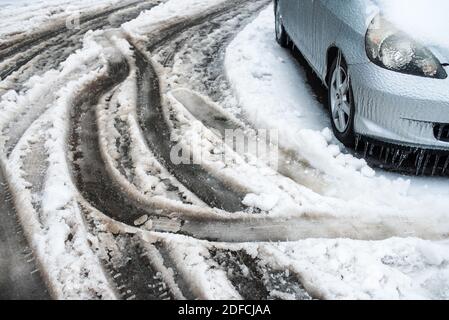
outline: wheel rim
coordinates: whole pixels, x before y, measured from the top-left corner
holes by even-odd
[[[275,24],[276,30],[276,36],[279,40],[282,33],[281,15],[279,7],[279,5],[277,5],[276,8],[276,20]]]
[[[331,106],[332,120],[338,132],[342,133],[346,132],[349,126],[350,122],[352,109],[351,106],[350,89],[349,78],[345,69],[338,63],[333,73],[331,81],[330,94]]]

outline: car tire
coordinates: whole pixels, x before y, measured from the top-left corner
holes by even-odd
[[[350,79],[347,65],[340,53],[331,65],[328,77],[328,108],[333,131],[337,139],[347,147],[352,148],[355,146],[355,137],[354,126],[355,112],[356,112],[352,87]],[[338,68],[340,71],[340,78],[338,78]]]
[[[289,37],[283,25],[282,18],[280,12],[279,3],[280,2],[276,1],[275,8],[275,26],[276,40],[281,47],[286,48],[288,47],[289,41]]]

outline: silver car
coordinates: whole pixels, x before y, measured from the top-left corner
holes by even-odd
[[[449,37],[449,25],[447,14],[448,1],[430,0],[275,0],[276,37],[279,44],[286,47],[293,43],[301,52],[328,89],[330,114],[335,135],[341,142],[350,147],[354,147],[358,137],[366,137],[389,144],[429,150],[449,150],[449,80],[448,76],[449,46],[444,40]],[[426,17],[427,13],[419,11],[434,9],[433,17]],[[421,14],[426,19],[419,19]]]

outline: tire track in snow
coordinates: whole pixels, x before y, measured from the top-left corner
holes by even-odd
[[[171,93],[177,101],[181,103],[195,118],[202,122],[204,126],[210,129],[225,141],[226,130],[232,130],[235,132],[241,132],[243,137],[254,145],[257,145],[259,139],[263,139],[267,140],[267,137],[259,137],[258,132],[227,112],[195,93],[184,89],[174,89]],[[298,183],[318,193],[320,193],[326,186],[317,172],[306,163],[298,160],[294,153],[278,148],[278,164],[276,171]],[[234,152],[242,151],[234,144],[228,146],[233,148]],[[257,152],[252,156],[260,158]],[[244,157],[246,155],[241,153],[239,154]],[[268,144],[272,141],[266,141]]]
[[[69,143],[72,162],[72,169],[74,181],[77,188],[86,201],[96,209],[114,220],[133,226],[137,220],[145,216],[151,217],[154,231],[168,232],[172,231],[191,236],[202,238],[213,238],[217,230],[207,230],[202,227],[195,229],[196,222],[192,222],[184,229],[186,220],[166,218],[162,215],[168,216],[173,212],[169,209],[166,213],[164,207],[152,207],[145,203],[140,203],[128,195],[126,190],[119,186],[110,175],[108,171],[100,150],[98,131],[98,125],[95,113],[95,108],[101,96],[112,89],[128,76],[129,68],[125,60],[110,66],[109,78],[99,80],[94,87],[88,88],[80,94],[78,99],[74,104],[71,118],[70,139]],[[219,224],[224,222],[219,220]]]
[[[114,82],[118,83],[122,81],[126,78],[128,69],[122,62],[112,67],[111,74],[114,74],[116,78],[111,82],[106,81],[105,83],[98,82],[96,86],[104,87],[103,89],[91,91],[84,102],[85,98],[81,97],[80,101],[76,103],[80,111],[75,111],[73,124],[79,124],[78,130],[72,130],[74,139],[79,141],[72,144],[72,150],[75,151],[75,166],[79,166],[76,171],[79,173],[83,171],[80,160],[85,160],[86,154],[92,154],[94,150],[99,150],[96,136],[98,136],[98,128],[95,127],[96,123],[95,118],[92,112],[93,108],[91,107],[98,103],[98,97],[105,93],[114,86]],[[87,193],[83,191],[83,187],[79,187],[84,196],[92,203],[97,205],[97,209],[102,208],[103,212],[107,213],[111,216],[110,212],[117,212],[122,205],[116,203],[117,207],[115,208],[104,209],[105,204],[104,199],[100,200],[106,194],[102,191],[103,194],[99,197],[95,199],[89,197],[93,194],[106,186],[114,186],[114,182],[110,181],[101,181],[95,188],[90,189]],[[96,162],[94,166],[96,169],[103,168],[102,163],[101,155],[98,151],[95,156],[96,160],[92,162],[92,158],[86,161],[84,169],[85,171],[78,176],[78,181],[85,186],[91,182],[87,183],[83,179],[87,177],[89,180],[87,170],[92,169],[92,163]],[[123,287],[118,279],[122,278],[124,272],[119,268],[113,268],[111,270],[113,279],[118,283],[119,287]],[[95,173],[93,175],[98,184],[98,177],[104,178],[108,176],[108,172],[104,171]],[[135,298],[139,296],[134,290],[127,290],[123,293],[129,297],[126,298]],[[130,224],[131,222],[128,217],[121,217],[115,216],[115,218]],[[139,288],[139,285],[131,285],[137,292],[146,290],[146,288]],[[139,211],[136,207],[132,208],[135,205],[131,203],[128,209],[134,212]],[[151,70],[148,61],[146,66],[144,62],[140,67],[144,66],[146,70]],[[89,146],[89,151],[83,150],[78,148],[79,146],[84,147]],[[134,219],[142,215],[142,212],[140,212],[131,218]],[[129,273],[134,275],[133,278],[136,276],[133,270],[128,270]],[[143,293],[141,293],[139,298],[148,297]],[[113,196],[117,196],[117,192],[112,192]],[[126,199],[124,198],[118,201],[121,202],[126,201]],[[82,137],[80,136],[86,134],[87,131],[87,136]],[[159,94],[159,90],[154,91]],[[143,266],[139,264],[139,269]],[[111,198],[107,198],[108,202]],[[128,281],[128,287],[130,286]],[[133,256],[135,256],[133,251]]]
[[[135,232],[136,228],[126,228],[134,230],[131,232],[124,230],[124,226],[114,221],[109,220],[101,213],[89,205],[84,199],[80,199],[80,205],[85,216],[90,233],[95,234],[98,241],[94,246],[98,257],[103,265],[104,270],[109,274],[109,283],[114,284],[117,297],[126,300],[163,300],[184,299],[184,295],[179,288],[175,279],[173,272],[154,246],[145,241]]]
[[[231,12],[235,14],[241,14],[243,8],[251,2],[248,0],[228,0],[228,1],[205,12],[204,14],[177,22],[159,30],[158,34],[152,34],[145,47],[150,52],[154,52],[176,39],[180,35],[192,28],[206,23],[216,18]]]
[[[185,298],[189,300],[193,300],[197,298],[195,296],[192,292],[188,283],[178,272],[174,262],[171,258],[168,250],[162,242],[157,242],[153,245],[156,251],[157,250],[164,262],[167,267],[172,270],[173,277],[179,289],[182,293]]]
[[[170,138],[171,132],[170,127],[165,117],[169,117],[165,113],[161,104],[160,89],[157,75],[151,63],[144,55],[134,48],[138,73],[138,114],[141,127],[149,147],[158,156],[158,160],[183,184],[197,195],[203,201],[209,205],[230,212],[245,211],[247,207],[242,202],[246,194],[242,192],[237,192],[225,183],[198,165],[182,164],[174,165],[170,158],[170,153],[175,144]],[[232,0],[206,14],[187,21],[181,21],[160,31],[158,35],[154,35],[146,46],[149,51],[155,51],[169,43],[181,35],[185,34],[197,27],[203,30],[205,34],[221,27],[224,21],[238,17],[242,22],[249,19],[248,11],[252,17],[253,10],[248,10],[252,3],[245,0]],[[261,9],[269,2],[263,1],[256,6],[256,11]],[[229,40],[233,36],[232,32],[224,38]],[[173,55],[168,54],[165,60],[173,59]],[[222,42],[221,46],[226,46],[226,41]]]
[[[123,255],[119,263],[114,263],[112,258],[106,262],[106,266],[122,298],[126,300],[171,300],[181,298],[174,295],[166,283],[161,272],[153,264],[154,257],[138,242],[140,240],[129,236],[119,236],[114,240],[120,244],[123,251]]]
[[[130,76],[110,95],[105,96],[97,107],[97,119],[99,126],[99,133],[102,138],[102,154],[106,164],[109,164],[108,170],[122,188],[127,189],[135,189],[136,193],[141,195],[140,200],[145,203],[149,197],[163,197],[167,201],[176,201],[185,205],[193,205],[204,206],[203,202],[178,182],[156,159],[153,153],[149,150],[140,134],[139,126],[135,117],[136,95],[135,69],[133,60],[128,58],[128,63],[132,66]]]
[[[108,82],[102,84],[101,81],[88,93],[86,97],[81,98],[81,104],[83,105],[81,108],[85,107],[90,104],[94,104],[95,99],[99,96],[102,90],[101,87],[110,87],[114,85],[111,83],[106,83]],[[93,119],[92,114],[89,114],[89,111],[83,110],[79,116],[82,117],[87,115],[87,119]],[[103,182],[103,186],[105,185],[112,186],[115,184],[111,183],[105,183],[105,180],[100,179],[100,183]],[[86,141],[93,141],[96,139],[92,139],[91,140],[92,136],[90,136],[85,137]],[[83,123],[91,124],[95,123],[95,119],[91,121],[84,121]],[[120,66],[115,66],[114,70],[116,71],[119,69],[121,69]],[[106,174],[100,175],[102,177],[107,177],[107,172]],[[135,209],[129,210],[134,212],[139,211],[134,208]],[[120,193],[121,192],[115,193],[110,193],[112,196],[112,194],[116,195]],[[128,219],[127,223],[131,224],[131,220]],[[140,215],[140,213],[134,217],[133,218],[141,216]],[[112,210],[112,212],[116,212],[120,210]],[[90,195],[91,195],[96,192],[91,192]],[[121,202],[123,203],[122,204],[127,201],[125,200]],[[115,73],[119,74],[119,78],[120,76],[120,72]],[[95,199],[99,201],[99,198]],[[127,298],[132,298],[133,296],[129,297]],[[115,273],[114,277],[117,275]],[[105,202],[103,202],[104,206]],[[133,206],[132,204],[129,206]],[[82,112],[87,111],[84,113]],[[107,91],[107,89],[104,90]],[[98,201],[95,202],[98,203]],[[111,212],[111,210],[108,211]],[[76,159],[79,160],[81,159]],[[104,210],[107,211],[109,210]],[[130,292],[125,292],[128,293]]]
[[[232,7],[219,11],[220,14],[213,13],[205,20],[203,16],[195,19],[196,24],[181,24],[184,28],[176,33],[153,43],[148,46],[148,51],[158,55],[158,62],[165,67],[173,68],[175,56],[181,65],[183,61],[192,64],[192,70],[190,70],[195,73],[194,80],[185,84],[205,94],[215,101],[222,102],[224,93],[228,94],[230,90],[230,86],[227,82],[223,67],[224,61],[224,56],[227,46],[238,33],[249,23],[256,17],[258,12],[265,8],[271,1],[267,0],[247,1],[238,0],[234,2]],[[201,57],[195,61],[196,56],[192,59],[192,52]],[[177,30],[176,25],[172,29]]]
[[[3,169],[0,168],[0,271],[0,300],[47,300],[51,298],[46,286],[35,263],[34,254],[29,247],[20,223],[17,219],[12,197],[10,193],[6,182],[3,176]]]
[[[311,297],[304,288],[302,284],[293,276],[287,273],[273,270],[267,266],[261,266],[259,259],[251,257],[245,250],[236,251],[217,249],[210,249],[212,259],[218,264],[220,268],[226,269],[231,282],[236,288],[243,298],[247,300],[276,300],[280,299],[301,300],[310,300]]]
[[[158,78],[151,64],[142,53],[135,48],[136,63],[137,69],[138,103],[138,114],[141,127],[149,147],[156,155],[161,163],[183,184],[197,195],[202,200],[209,205],[230,212],[244,211],[247,208],[242,204],[245,194],[237,192],[233,190],[223,182],[204,170],[201,166],[192,164],[182,164],[176,165],[170,160],[171,150],[175,147],[175,143],[171,139],[171,131],[164,114],[161,102]]]
[[[169,37],[169,41],[163,39],[150,47],[151,52],[157,54],[157,60],[165,67],[173,68],[175,54],[177,59],[177,65],[186,65],[181,70],[186,74],[180,74],[176,70],[172,71],[177,77],[176,86],[188,88],[203,94],[226,108],[233,108],[238,102],[234,96],[233,91],[224,71],[224,58],[227,47],[236,34],[240,32],[249,20],[256,16],[259,11],[266,7],[267,1],[260,1],[252,4],[253,9],[246,12],[241,12],[237,14],[232,10],[221,15],[213,17],[199,26],[192,27],[183,31],[180,35]],[[295,152],[279,149],[279,173],[319,193],[326,187],[326,183],[308,163],[299,159]],[[234,126],[228,121],[225,126],[214,119],[214,115],[204,117],[205,107],[200,110],[192,108],[192,104],[183,105],[198,119],[210,128],[210,124],[221,126],[222,132],[226,129],[241,129],[255,132],[254,138],[257,139],[257,133],[245,119],[240,119],[238,126]],[[227,27],[231,32],[219,32],[222,27]],[[243,8],[249,4],[239,3],[235,5]],[[196,76],[185,76],[193,74]],[[195,100],[196,105],[199,100]]]
[[[69,145],[73,156],[72,170],[77,188],[85,200],[97,210],[117,221],[123,222],[129,225],[133,225],[135,220],[147,214],[152,214],[152,210],[127,198],[125,192],[119,188],[109,176],[102,158],[99,145],[98,131],[95,113],[95,108],[101,96],[105,94],[126,78],[129,72],[129,67],[123,59],[120,63],[110,64],[108,76],[97,81],[93,87],[86,88],[78,97],[73,106]],[[148,257],[144,249],[130,237],[122,237],[120,241],[123,245],[123,249],[127,256],[121,258],[121,262],[115,263],[111,257],[102,260],[111,277],[111,281],[116,284],[118,292],[126,300],[140,299],[170,299],[175,297],[171,292],[167,291],[167,286],[152,264],[151,257]],[[157,216],[153,224],[157,225]],[[84,207],[85,216],[87,210]]]
[[[44,37],[38,37],[39,39],[35,45],[43,45],[37,54],[33,53],[33,57],[22,63],[13,63],[13,72],[24,69],[21,74],[12,76],[12,81],[8,78],[0,83],[4,87],[0,87],[0,94],[6,90],[12,89],[17,90],[21,90],[24,82],[32,76],[41,74],[48,70],[58,67],[60,63],[66,60],[70,54],[82,46],[82,38],[87,31],[100,29],[111,24],[107,18],[112,14],[118,15],[113,22],[114,25],[120,24],[131,18],[135,18],[143,10],[147,10],[161,3],[161,0],[149,0],[143,2],[139,1],[120,7],[111,9],[104,12],[86,17],[81,20],[81,30],[68,30],[66,27],[58,29],[59,33],[56,34],[51,32]],[[24,127],[22,131],[15,132],[8,142],[8,156],[22,135],[24,130],[38,117],[41,112],[35,112],[31,110],[34,114],[18,118],[16,122],[21,122],[15,128]],[[121,10],[125,10],[125,14],[122,17],[120,14]],[[0,75],[6,70],[0,70]],[[25,47],[31,45],[27,43]]]
[[[127,200],[121,190],[117,190],[114,183],[110,178],[106,170],[100,153],[98,131],[95,113],[95,107],[101,96],[110,90],[116,85],[123,81],[128,76],[129,68],[126,62],[122,62],[110,66],[110,70],[108,78],[99,80],[94,87],[86,89],[78,98],[72,110],[71,120],[70,139],[69,143],[73,158],[72,167],[76,186],[84,198],[98,210],[110,217],[122,222],[132,225],[135,220],[149,212],[144,208],[138,208]]]
[[[139,8],[136,13],[128,13],[121,19],[114,21],[115,26],[121,22],[125,22],[134,18],[143,10],[149,9],[155,5],[159,4],[161,1],[151,1],[150,6],[140,7],[142,1],[133,1],[133,2],[97,13],[84,15],[80,17],[80,30],[75,29],[71,30],[67,28],[65,20],[60,22],[57,22],[54,28],[36,33],[37,34],[26,35],[23,39],[7,45],[4,44],[0,50],[0,61],[2,61],[12,57],[17,54],[25,52],[56,37],[63,35],[62,37],[63,41],[72,36],[78,34],[80,38],[85,33],[91,29],[95,30],[105,26],[109,25],[108,17],[112,14],[135,7]],[[24,57],[17,62],[14,66],[9,69],[0,71],[0,78],[4,79],[6,77],[10,74],[15,71],[48,48],[52,45],[45,47],[41,50]]]
[[[20,223],[16,223],[17,218],[14,206],[7,191],[7,185],[3,178],[3,173],[0,172],[0,222],[1,226],[0,243],[2,274],[0,282],[0,299],[51,299],[48,291],[34,262],[33,252],[31,252],[23,235]],[[131,4],[105,11],[98,14],[81,17],[81,30],[71,31],[64,28],[56,28],[25,39],[7,46],[3,45],[0,52],[0,62],[16,54],[28,51],[42,42],[49,41],[49,43],[36,51],[31,50],[31,54],[16,60],[10,68],[0,70],[0,78],[4,78],[34,61],[36,65],[32,67],[33,71],[42,72],[58,65],[63,61],[81,44],[77,44],[85,32],[91,29],[98,29],[109,24],[107,17],[124,9],[128,10],[124,16],[116,18],[114,23],[120,23],[136,17],[142,10],[149,9],[160,3],[160,1],[151,1],[143,4],[140,0]],[[9,149],[11,153],[13,148],[25,131],[23,131],[13,138],[13,144]],[[19,77],[13,81],[23,83],[26,79]],[[73,47],[73,51],[67,51],[68,45]],[[38,115],[29,121],[30,125]],[[48,57],[43,53],[47,53],[51,56]],[[26,72],[24,76],[29,76]],[[137,9],[132,10],[133,6]]]

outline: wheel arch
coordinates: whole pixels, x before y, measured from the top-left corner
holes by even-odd
[[[339,47],[334,44],[328,48],[326,56],[326,64],[325,77],[324,77],[326,88],[327,86],[329,81],[330,71],[332,65],[334,61],[338,56],[339,53],[341,53],[342,58],[345,63],[347,63],[347,60],[346,60],[343,52]]]

